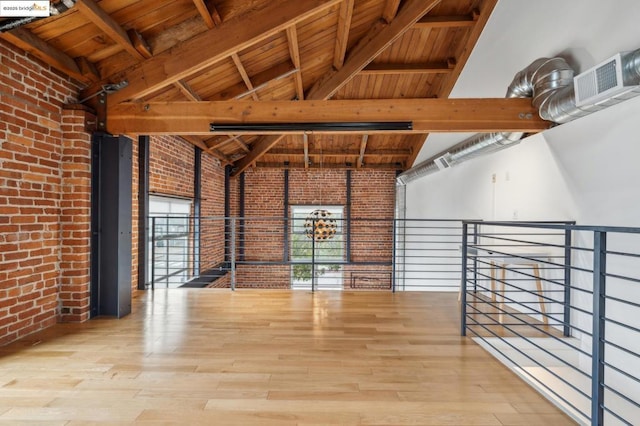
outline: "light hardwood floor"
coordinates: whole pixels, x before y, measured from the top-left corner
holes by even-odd
[[[303,425],[342,424],[381,425],[561,425],[574,423],[468,338],[459,337],[457,294],[362,292],[302,292],[245,290],[177,289],[143,293],[134,300],[134,313],[123,319],[99,319],[78,325],[63,324],[0,349],[0,424],[85,425],[101,422],[110,424]]]

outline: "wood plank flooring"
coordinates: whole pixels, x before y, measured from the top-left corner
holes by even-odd
[[[322,292],[318,293],[256,290],[179,289],[142,293],[134,301],[134,312],[124,319],[98,319],[82,324],[63,324],[0,349],[0,424],[76,425],[104,424],[257,425],[562,425],[574,423],[472,341],[459,336],[457,293]]]

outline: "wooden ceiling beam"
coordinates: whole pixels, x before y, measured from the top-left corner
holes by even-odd
[[[283,134],[279,134],[277,135],[268,135],[261,138],[256,142],[254,143],[252,151],[246,155],[246,156],[235,162],[234,167],[234,171],[232,172],[232,176],[236,176],[243,172],[247,169],[261,157],[266,152],[281,141],[286,136]]]
[[[375,24],[368,33],[363,37],[349,54],[348,58],[339,70],[333,69],[320,79],[312,88],[306,99],[317,100],[323,100],[328,99],[353,78],[377,56],[408,30],[422,17],[442,0],[408,0],[392,22],[383,28]],[[258,159],[266,152],[278,143],[280,139],[276,139],[271,135],[256,143],[252,151],[249,155],[254,160]],[[238,165],[246,168],[245,158],[240,161]]]
[[[413,121],[413,130],[395,132],[400,133],[513,131],[535,132],[549,128],[549,123],[540,119],[530,100],[517,98],[481,99],[441,99],[334,100],[330,101],[244,101],[125,103],[116,105],[109,104],[107,118],[107,130],[115,134],[201,134],[210,135],[210,122],[231,124],[238,123],[372,122]],[[250,156],[262,155],[265,151],[259,151],[256,146],[265,147],[258,141],[254,146]],[[242,131],[237,134],[270,134],[264,131]],[[365,129],[348,134],[379,133]],[[301,134],[305,131],[292,131],[286,133]],[[274,146],[277,138],[269,138]]]
[[[249,92],[254,100],[258,101],[259,99],[256,93],[256,90],[244,66],[241,61],[240,56],[236,53],[231,53],[231,57],[239,73]]]
[[[202,101],[202,98],[192,89],[190,85],[183,80],[180,80],[176,82],[174,84],[175,88],[176,87],[184,94],[186,98],[192,101]]]
[[[369,135],[362,135],[358,160],[357,161],[357,167],[358,169],[362,167],[364,163],[364,158],[368,140]]]
[[[388,23],[392,22],[396,16],[400,5],[400,0],[387,0],[383,11],[382,18]]]
[[[339,70],[343,66],[348,45],[348,38],[352,19],[354,4],[354,0],[343,0],[339,11],[338,22],[334,52],[334,58],[333,65],[336,70]]]
[[[215,101],[235,99],[238,100],[250,95],[254,91],[257,91],[269,86],[272,83],[299,73],[299,71],[290,61],[286,61],[253,76],[252,81],[254,83],[254,87],[253,91],[248,90],[243,82],[224,89],[223,91],[211,96],[206,97],[208,100]]]
[[[341,0],[288,0],[284,2],[273,2],[263,8],[254,10],[224,22],[216,27],[178,44],[171,48],[126,70],[111,77],[115,80],[127,79],[130,83],[127,87],[109,96],[109,104],[115,104],[128,100],[144,97],[210,66],[231,55],[285,30],[289,27],[337,4]]]
[[[217,149],[234,141],[234,136],[229,136],[231,137],[217,137],[207,140],[206,143],[209,149]]]
[[[408,30],[412,28],[414,24],[440,2],[440,0],[408,0],[391,23],[384,26],[376,25],[363,37],[349,54],[344,66],[339,70],[333,70],[324,75],[312,88],[307,96],[307,99],[328,99],[346,84],[381,53]]]
[[[450,61],[443,62],[419,63],[398,64],[396,63],[371,63],[360,72],[361,75],[382,75],[393,74],[398,75],[402,74],[406,75],[411,74],[445,74],[453,71],[452,62]]]
[[[29,53],[56,69],[79,81],[87,84],[98,80],[99,76],[94,74],[96,68],[84,58],[81,66],[71,57],[65,53],[57,49],[35,35],[25,28],[17,28],[10,31],[0,33],[0,38],[16,46]]]
[[[139,60],[147,59],[142,53],[137,50],[126,31],[107,13],[93,0],[77,0],[76,7],[80,12],[84,16],[104,32],[112,40],[135,58]]]
[[[204,21],[206,26],[210,29],[214,28],[217,25],[221,25],[222,21],[221,17],[216,8],[211,2],[208,6],[205,0],[193,0],[193,2]]]
[[[247,153],[249,153],[251,150],[248,144],[244,142],[244,140],[239,136],[233,136],[232,138],[241,149]]]
[[[291,25],[293,26],[288,27],[286,31],[291,61],[296,69],[301,70],[302,68],[296,25]],[[304,100],[304,89],[301,72],[297,72],[294,77],[295,81],[296,93],[298,100]]]

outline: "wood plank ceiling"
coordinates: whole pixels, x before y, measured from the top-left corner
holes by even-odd
[[[278,101],[393,100],[404,107],[403,100],[416,99],[447,98],[498,0],[77,0],[76,5],[60,15],[38,20],[0,34],[3,39],[20,47],[85,85],[81,98],[95,94],[106,84],[127,80],[129,86],[108,96],[109,107],[129,102],[183,108],[186,102],[225,101],[246,101],[248,111],[258,102]],[[233,164],[237,173],[252,167],[347,168],[374,168],[404,170],[412,165],[426,137],[425,132],[393,133],[385,132],[256,134],[252,133],[212,134],[186,131],[179,135],[227,164]],[[349,117],[359,117],[357,107]],[[297,121],[292,112],[288,121]]]

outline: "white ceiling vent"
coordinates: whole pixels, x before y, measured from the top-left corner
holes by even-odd
[[[633,90],[636,86],[625,86],[622,74],[622,54],[618,53],[611,58],[574,77],[574,85],[576,97],[576,106],[592,105],[616,95]]]
[[[451,155],[447,153],[433,160],[439,170],[442,170],[451,167]]]

